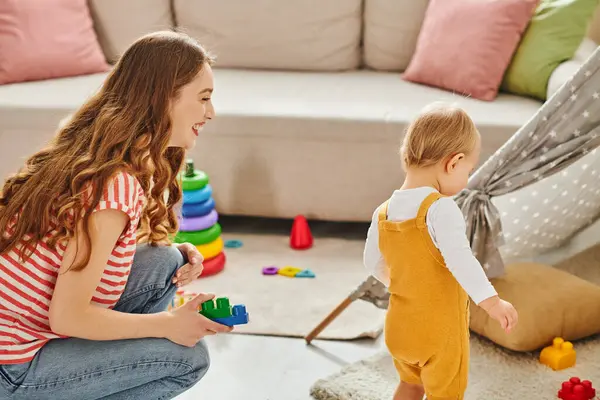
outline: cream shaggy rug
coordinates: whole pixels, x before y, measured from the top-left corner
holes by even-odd
[[[234,331],[238,333],[299,337],[304,337],[358,285],[367,277],[362,262],[364,240],[354,240],[326,237],[315,237],[313,248],[306,250],[294,250],[289,247],[289,236],[285,234],[243,234],[224,233],[222,239],[237,239],[243,241],[243,247],[235,249],[225,249],[227,257],[225,269],[219,274],[199,279],[183,289],[189,292],[211,292],[218,296],[229,297],[232,304],[245,304],[250,316],[250,324],[237,326]],[[363,301],[356,301],[325,329],[318,338],[345,340],[363,337],[376,337],[382,332],[385,312]],[[270,276],[262,275],[262,268],[271,265],[282,267],[287,265],[310,270],[316,274],[316,278],[290,278],[279,275]]]
[[[577,366],[556,372],[539,363],[539,352],[519,353],[506,350],[482,337],[471,333],[471,354],[469,382],[465,400],[545,400],[556,399],[562,382],[573,376],[592,381],[595,388],[600,388],[600,335],[574,342],[577,353]],[[347,366],[334,375],[316,382],[311,389],[311,393],[317,400],[390,400],[398,383],[398,378],[390,356],[383,352],[372,357]],[[593,282],[600,284],[600,245],[589,249],[571,258],[560,263],[556,267]]]
[[[561,371],[553,371],[538,362],[538,353],[526,354],[509,352],[476,335],[471,335],[471,356],[469,380],[465,400],[547,400],[556,399],[562,382],[574,376],[590,380],[597,389],[600,385],[600,337],[576,343],[577,363],[575,367]],[[317,381],[311,389],[311,395],[319,400],[391,400],[398,381],[397,375],[390,358],[385,352],[346,367],[338,373],[326,379]]]

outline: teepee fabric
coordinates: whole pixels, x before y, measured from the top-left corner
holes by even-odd
[[[467,188],[454,198],[465,216],[468,236],[474,253],[483,266],[486,274],[490,279],[504,274],[504,265],[500,249],[505,243],[521,243],[522,247],[514,246],[513,254],[533,242],[540,249],[553,246],[574,232],[581,226],[597,217],[598,189],[598,168],[600,153],[596,149],[600,144],[600,46],[573,76],[553,95],[523,127],[477,170],[470,180]],[[536,184],[544,186],[541,204],[550,205],[555,214],[546,214],[542,220],[543,224],[532,229],[531,222],[541,215],[535,215],[540,204],[536,199],[515,207],[503,216],[491,199],[500,197],[516,204],[509,195],[517,191],[522,192],[532,185],[531,198],[539,195]],[[370,275],[358,288],[355,297],[372,303],[378,307],[385,308],[389,297],[385,286]],[[530,238],[513,242],[519,236],[504,237],[503,224],[512,217],[513,224],[531,232]],[[584,177],[572,180],[574,186],[564,185],[567,181],[561,171],[575,164],[588,171]],[[576,210],[563,211],[571,206],[574,195],[578,206]],[[560,203],[560,197],[571,197],[571,203]],[[554,190],[554,195],[546,194]],[[556,231],[563,232],[557,236]]]
[[[462,210],[467,222],[467,232],[474,253],[484,267],[486,273],[490,278],[502,275],[504,271],[504,265],[498,248],[505,243],[502,230],[501,215],[493,204],[491,198],[512,192],[553,175],[592,151],[600,145],[600,48],[598,48],[569,81],[565,83],[518,132],[477,170],[465,190],[456,196],[456,201]]]
[[[516,191],[492,198],[492,202],[500,212],[503,234],[506,244],[499,249],[503,259],[515,260],[525,258],[531,258],[559,247],[583,229],[596,221],[600,215],[600,149],[595,149],[560,172]]]

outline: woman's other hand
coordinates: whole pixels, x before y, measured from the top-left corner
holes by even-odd
[[[177,271],[175,276],[173,279],[173,283],[180,287],[189,284],[200,276],[203,270],[203,257],[196,247],[190,243],[184,243],[175,245],[189,262],[183,266]]]

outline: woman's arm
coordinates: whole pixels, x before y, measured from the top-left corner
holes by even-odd
[[[69,241],[56,283],[50,306],[49,317],[51,329],[58,334],[92,340],[109,340],[151,337],[166,338],[171,315],[167,312],[152,314],[135,314],[123,313],[91,304],[92,297],[100,281],[108,259],[119,237],[129,221],[127,214],[116,210],[108,209],[93,213],[90,218],[90,235],[92,250],[88,265],[81,271],[67,271],[75,256],[76,248],[76,239]],[[85,252],[85,243],[77,238],[80,250],[77,255],[77,261]]]

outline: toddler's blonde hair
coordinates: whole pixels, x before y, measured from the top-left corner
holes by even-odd
[[[474,150],[479,133],[476,128],[474,123],[467,113],[461,108],[452,104],[436,102],[424,108],[420,114],[408,127],[400,149],[400,154],[405,168],[414,167],[427,167],[435,164],[455,154],[460,153],[468,154]]]

